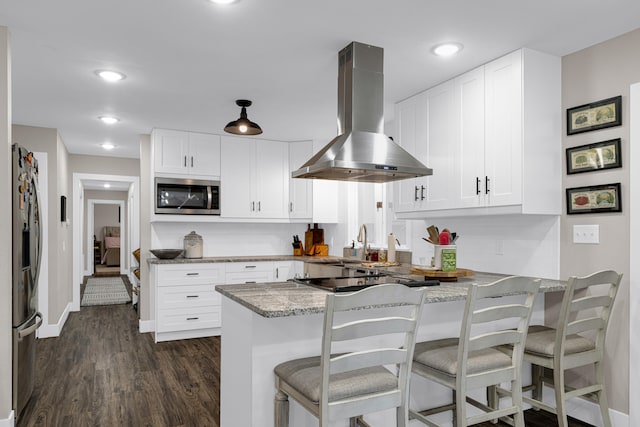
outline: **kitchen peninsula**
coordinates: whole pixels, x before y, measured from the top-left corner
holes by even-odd
[[[221,393],[221,427],[230,427],[239,425],[256,427],[273,426],[273,401],[275,392],[273,370],[276,365],[287,360],[308,356],[318,355],[320,351],[324,305],[327,291],[291,281],[259,284],[220,285],[215,288],[222,296]],[[474,277],[462,278],[457,282],[428,288],[427,302],[430,306],[424,310],[418,336],[418,341],[453,336],[459,333],[459,325],[464,308],[465,286],[469,283],[489,283],[506,276],[497,274],[477,273]],[[317,419],[293,401],[290,401],[290,426],[317,426]],[[377,425],[392,425],[395,421],[395,411],[385,411],[370,415]],[[542,279],[541,292],[563,291],[565,283],[561,281]],[[537,298],[532,323],[543,323],[544,298]],[[432,396],[424,395],[417,401],[419,405]],[[415,402],[416,396],[410,398]]]

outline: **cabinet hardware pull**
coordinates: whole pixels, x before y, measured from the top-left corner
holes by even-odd
[[[184,167],[187,167],[187,157],[185,154],[184,159]]]
[[[187,295],[186,298],[197,298],[200,296],[198,295]]]
[[[486,177],[485,175],[485,194],[489,194],[490,190],[490,180],[487,175]]]
[[[479,195],[481,191],[480,188],[480,183],[481,181],[479,177],[476,177],[476,195]]]
[[[191,165],[192,169],[194,165],[194,159],[192,155],[191,157]]]
[[[201,273],[196,272],[194,273],[186,273],[187,276],[197,276]]]
[[[185,320],[189,321],[192,320],[197,320],[200,318],[198,317],[189,317]]]
[[[246,265],[245,268],[256,268],[256,265]]]
[[[251,202],[251,211],[255,211],[255,202]]]
[[[414,187],[414,201],[418,201],[419,200],[418,195],[418,191],[419,189],[417,185],[415,186]]]
[[[290,212],[293,212],[293,202],[290,202]]]
[[[254,284],[258,282],[255,281],[246,281],[245,284]]]
[[[279,268],[276,268],[276,278],[279,278]]]
[[[425,199],[424,192],[426,187],[422,185],[421,186],[421,200],[424,200]]]
[[[261,203],[259,200],[258,205],[258,210],[260,213],[261,209]]]

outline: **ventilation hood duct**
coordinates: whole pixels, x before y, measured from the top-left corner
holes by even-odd
[[[383,80],[383,48],[352,42],[339,52],[338,99],[338,136],[334,139],[302,166],[290,175],[294,178],[303,178],[382,183],[428,175],[432,175],[432,171],[395,143],[387,136],[383,134],[384,123]]]

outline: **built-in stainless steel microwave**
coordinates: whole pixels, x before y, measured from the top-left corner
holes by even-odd
[[[181,214],[204,215],[220,215],[220,181],[213,181],[156,177],[155,182],[155,214]]]

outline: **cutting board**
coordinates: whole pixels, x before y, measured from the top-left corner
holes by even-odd
[[[308,229],[305,233],[305,249],[308,255],[314,255],[314,254],[311,248],[316,244],[320,245],[324,245],[324,230],[319,228],[317,222],[312,230],[310,225],[308,225]]]
[[[448,272],[432,269],[434,268],[425,267],[413,266],[410,271],[411,274],[424,276],[426,278],[432,278],[437,279],[444,282],[453,282],[458,280],[458,277],[464,277],[473,276],[474,272],[471,270],[461,268],[457,268],[457,271]]]

